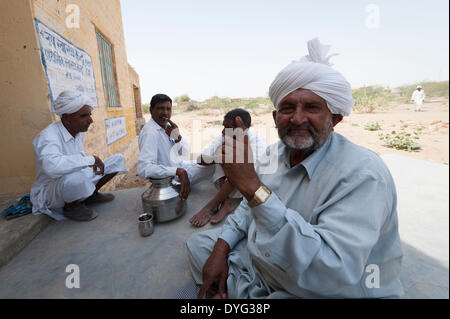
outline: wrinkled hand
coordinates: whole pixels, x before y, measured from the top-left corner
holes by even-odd
[[[222,147],[222,164],[226,175],[231,184],[235,187],[249,200],[253,197],[255,192],[262,184],[256,173],[254,166],[253,153],[250,147],[247,133],[237,136],[234,140],[231,136],[225,135],[225,141]],[[244,131],[246,130],[245,126],[239,115],[236,119],[236,126]]]
[[[104,175],[104,164],[100,158],[94,155],[92,156],[96,159],[95,160],[94,164],[89,167],[93,167],[94,174],[97,175]]]
[[[181,169],[183,168],[178,168],[176,172],[176,174],[178,177],[181,184],[180,191],[179,195],[182,200],[187,200],[188,196],[190,192],[190,183],[188,175],[186,171],[187,170]]]
[[[179,132],[179,129],[177,125],[169,119],[168,122],[170,123],[165,129],[166,134],[170,137],[168,138],[172,138],[176,141],[174,142],[177,143],[181,141],[182,137]]]
[[[224,299],[228,298],[227,293],[226,281],[228,276],[228,265],[227,260],[230,249],[229,245],[222,239],[218,239],[210,256],[203,267],[202,273],[203,283],[201,287],[198,295],[198,299],[203,298],[207,291],[211,295],[218,295],[219,299]],[[216,291],[216,285],[218,281],[218,291]]]

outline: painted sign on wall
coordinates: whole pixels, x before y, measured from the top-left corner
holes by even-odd
[[[42,23],[38,19],[34,19],[41,48],[42,62],[45,68],[52,103],[62,91],[67,90],[83,93],[88,96],[95,102],[95,106],[98,106],[98,102],[96,88],[96,84],[93,69],[91,56],[51,29]]]
[[[126,124],[126,116],[122,116],[120,117],[109,118],[105,119],[106,135],[106,143],[108,146],[113,143],[119,140],[127,135]]]

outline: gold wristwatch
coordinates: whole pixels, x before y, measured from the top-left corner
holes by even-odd
[[[267,201],[267,200],[270,196],[272,192],[271,190],[266,187],[267,186],[261,185],[256,191],[253,198],[248,202],[248,206],[251,208],[253,208]]]

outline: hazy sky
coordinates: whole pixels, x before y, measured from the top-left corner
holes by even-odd
[[[202,100],[215,95],[222,97],[249,97],[266,96],[271,82],[278,72],[293,60],[297,60],[308,53],[306,41],[318,36],[320,41],[331,46],[330,53],[340,53],[331,60],[335,68],[343,74],[354,88],[374,84],[393,87],[425,80],[436,81],[449,79],[449,0],[370,1],[352,0],[341,1],[270,0],[166,0],[162,1],[134,0],[121,0],[128,60],[140,76],[142,99],[147,104],[155,93],[165,93],[173,98],[186,93],[193,99]]]

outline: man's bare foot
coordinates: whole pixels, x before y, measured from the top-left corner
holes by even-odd
[[[215,209],[210,208],[207,204],[203,209],[192,217],[189,221],[192,225],[197,227],[201,227],[207,224],[210,220],[212,216],[217,210],[217,208]]]
[[[216,224],[220,222],[239,205],[240,201],[235,199],[230,200],[228,197],[223,203],[221,207],[217,213],[210,219],[210,223],[212,224]]]

